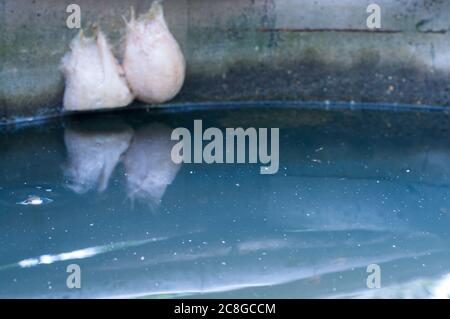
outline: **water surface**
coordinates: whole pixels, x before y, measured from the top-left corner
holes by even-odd
[[[302,297],[443,297],[450,293],[450,197],[450,117],[445,111],[429,110],[357,109],[355,105],[338,108],[247,106],[240,108],[219,108],[190,110],[136,111],[73,116],[34,125],[0,127],[0,297],[22,298],[67,297],[147,297],[158,298],[184,296],[203,297],[295,298]],[[280,169],[276,175],[260,175],[260,164],[174,164],[170,158],[172,130],[177,127],[192,128],[194,119],[203,119],[203,127],[280,127]],[[78,263],[82,272],[81,289],[68,289],[66,266]],[[374,262],[381,267],[381,289],[368,289],[366,267]]]

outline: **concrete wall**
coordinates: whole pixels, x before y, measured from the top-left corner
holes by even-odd
[[[188,68],[185,86],[172,103],[252,100],[316,100],[450,105],[450,45],[449,30],[450,2],[442,0],[270,0],[164,0],[167,22],[186,55]],[[102,0],[98,1],[80,0],[0,0],[0,122],[20,118],[60,114],[64,80],[58,68],[61,57],[67,52],[69,42],[78,31],[66,28],[66,5],[75,2],[81,6],[83,27],[98,21],[110,39],[117,55],[121,56],[124,31],[123,15],[128,15],[129,7],[133,4],[138,12],[145,12],[151,4],[151,0]],[[382,7],[382,29],[378,32],[368,31],[366,24],[366,6],[374,2]]]

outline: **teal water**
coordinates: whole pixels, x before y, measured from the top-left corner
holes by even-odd
[[[239,108],[223,108],[105,113],[67,117],[33,125],[0,127],[0,297],[66,298],[137,297],[161,298],[180,297],[315,298],[350,297],[448,297],[450,292],[450,145],[450,115],[441,110],[357,109],[355,105],[335,107],[246,106]],[[202,119],[204,127],[280,127],[280,169],[276,175],[259,175],[260,164],[173,164],[170,158],[172,128],[181,127],[192,128],[194,119]],[[369,289],[366,284],[368,264],[377,263],[381,270],[381,289]],[[81,289],[68,289],[66,266],[77,263],[81,270]]]

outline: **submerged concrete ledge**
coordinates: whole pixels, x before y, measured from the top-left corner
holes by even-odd
[[[187,75],[184,87],[171,104],[206,102],[272,100],[297,101],[332,101],[450,106],[450,45],[449,28],[450,2],[417,0],[407,2],[400,0],[357,1],[347,0],[303,1],[287,0],[231,0],[219,1],[197,0],[164,0],[165,13],[169,27],[180,44],[187,60]],[[66,6],[75,1],[31,0],[0,0],[0,122],[28,117],[43,117],[61,114],[61,109],[64,80],[58,67],[62,56],[67,52],[69,42],[78,31],[66,28]],[[117,56],[121,57],[124,32],[123,16],[127,16],[131,5],[139,12],[147,11],[152,1],[135,0],[131,1],[107,0],[98,1],[78,0],[82,13],[82,27],[98,22],[109,38]],[[378,3],[382,9],[382,28],[376,32],[368,30],[366,25],[367,7],[370,3]]]

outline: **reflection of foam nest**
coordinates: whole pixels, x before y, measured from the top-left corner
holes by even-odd
[[[132,131],[129,127],[120,131],[110,132],[80,132],[70,129],[66,129],[64,138],[67,150],[68,161],[65,167],[65,174],[69,180],[69,188],[78,193],[83,193],[96,188],[100,191],[104,191],[107,187],[111,175],[119,161],[121,156],[128,147],[132,137]]]
[[[65,134],[65,141],[68,159],[65,169],[65,174],[69,181],[68,187],[78,193],[83,193],[97,188],[100,192],[106,189],[112,173],[119,162],[123,154],[125,154],[124,162],[125,166],[128,198],[132,200],[138,199],[152,205],[159,204],[167,187],[173,181],[180,167],[171,161],[170,154],[172,145],[170,128],[159,124],[152,124],[140,130],[133,136],[133,131],[127,126],[123,126],[119,129],[104,131],[93,131],[66,129]]]
[[[136,199],[145,201],[150,204],[159,204],[163,196],[168,185],[171,184],[179,169],[179,165],[174,164],[170,157],[172,142],[170,138],[171,134],[171,130],[166,126],[158,124],[153,124],[136,132],[132,142],[125,156],[124,162],[127,179],[127,189],[128,197],[132,200]]]

